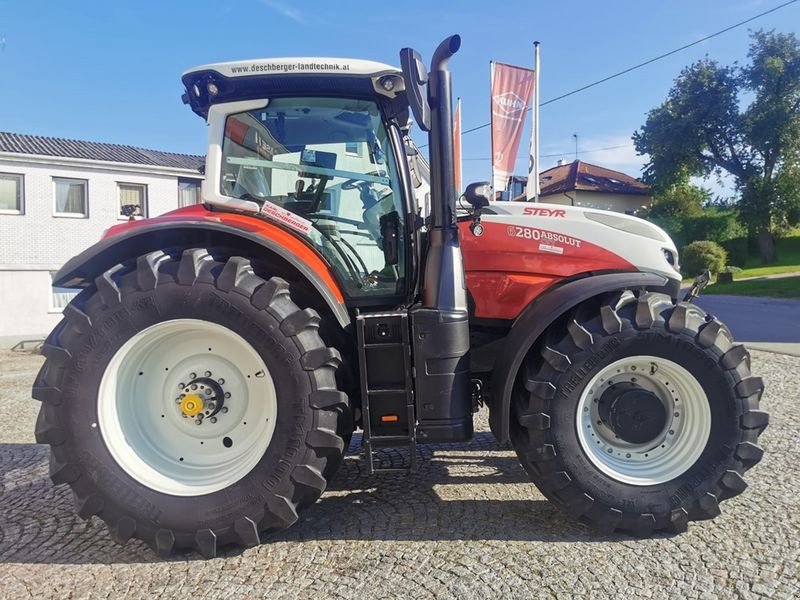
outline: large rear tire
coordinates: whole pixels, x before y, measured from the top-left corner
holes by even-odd
[[[756,441],[768,422],[768,415],[758,409],[763,386],[760,378],[750,376],[750,356],[742,345],[733,345],[728,328],[690,303],[674,304],[666,294],[624,292],[598,306],[586,304],[550,331],[544,342],[531,351],[520,371],[513,393],[512,439],[520,461],[544,495],[571,516],[605,531],[626,530],[645,536],[655,530],[685,531],[689,520],[713,518],[719,514],[719,502],[742,492],[747,486],[741,475],[760,460],[763,453]]]
[[[348,397],[337,388],[336,371],[341,359],[336,349],[325,346],[318,333],[320,318],[312,309],[301,310],[290,298],[290,284],[277,277],[266,280],[255,274],[247,258],[222,256],[205,249],[190,249],[174,256],[157,251],[105,272],[64,310],[64,317],[43,346],[46,361],[35,382],[32,396],[43,402],[36,427],[37,441],[51,445],[50,472],[54,484],[69,484],[75,495],[78,515],[87,519],[95,514],[106,522],[114,538],[123,543],[134,536],[145,541],[163,556],[177,549],[193,549],[210,558],[225,544],[257,545],[261,532],[284,529],[298,520],[298,510],[315,502],[344,454],[342,423],[350,422]]]

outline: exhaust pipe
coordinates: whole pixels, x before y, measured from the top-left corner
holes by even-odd
[[[437,47],[432,59],[428,87],[431,129],[429,137],[431,172],[431,220],[428,238],[429,242],[424,274],[423,305],[427,308],[461,311],[467,311],[466,288],[456,220],[456,208],[455,171],[453,151],[453,126],[451,73],[448,69],[449,59],[460,49],[460,36],[454,35],[446,39]]]
[[[404,49],[400,54],[410,105],[419,126],[429,132],[431,175],[431,214],[423,277],[422,304],[411,309],[415,374],[415,394],[418,440],[426,442],[451,442],[471,440],[473,430],[469,351],[470,344],[466,286],[456,218],[457,192],[455,188],[454,173],[451,75],[448,69],[448,61],[460,48],[460,36],[455,35],[443,40],[432,57],[430,75],[426,74],[420,55],[411,49]]]

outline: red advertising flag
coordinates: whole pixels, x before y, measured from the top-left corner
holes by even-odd
[[[462,193],[462,158],[461,135],[461,99],[458,97],[454,119],[453,134],[453,140],[455,183],[455,187],[459,197]]]
[[[534,84],[534,70],[499,63],[492,63],[491,112],[493,186],[496,192],[505,190],[509,177],[513,174],[524,125],[525,118],[529,108]]]

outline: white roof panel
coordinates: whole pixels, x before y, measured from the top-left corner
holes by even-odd
[[[398,68],[378,62],[356,59],[321,57],[293,57],[285,58],[259,59],[227,62],[204,65],[187,70],[183,75],[210,70],[215,71],[226,77],[240,77],[258,75],[313,74],[329,75],[334,74],[364,76],[374,76],[389,73],[401,73]]]

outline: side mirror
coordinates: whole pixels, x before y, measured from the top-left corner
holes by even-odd
[[[468,185],[463,195],[465,200],[477,211],[484,207],[488,206],[492,197],[492,189],[489,182],[476,182]]]
[[[427,97],[428,74],[420,54],[411,48],[403,48],[400,53],[401,64],[408,101],[418,126],[424,131],[430,131],[431,125],[431,112]]]

